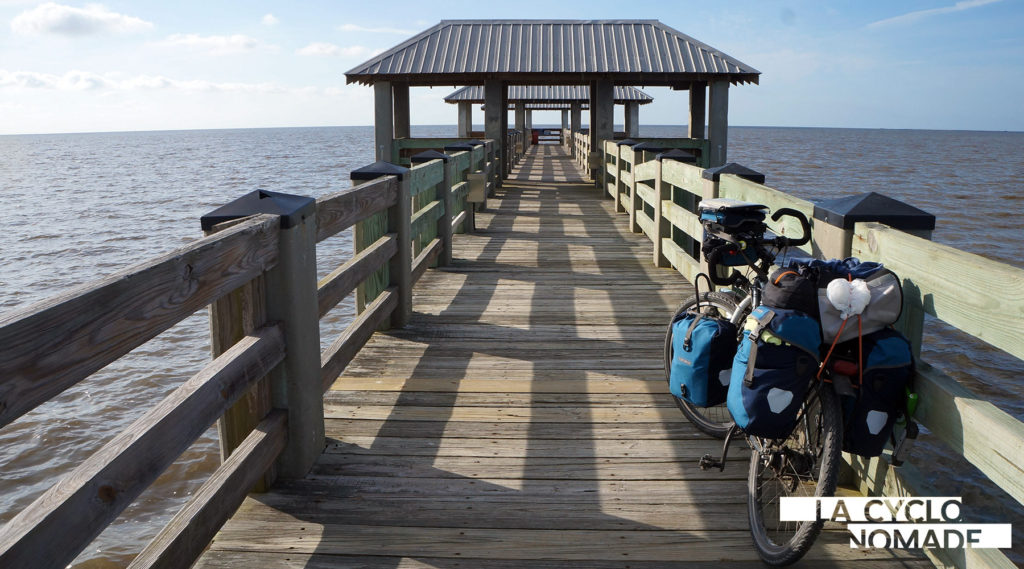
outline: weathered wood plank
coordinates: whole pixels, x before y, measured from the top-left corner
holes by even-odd
[[[703,238],[703,227],[698,216],[688,211],[684,208],[670,201],[661,201],[662,216],[670,222],[674,227],[681,230],[693,239],[700,240]]]
[[[273,464],[285,445],[287,413],[274,409],[253,431],[201,487],[155,538],[132,561],[127,569],[188,569],[210,542],[216,533],[244,501],[247,492]]]
[[[703,187],[703,169],[696,166],[673,160],[664,160],[662,163],[662,179],[667,183],[695,194],[700,195]]]
[[[5,425],[164,331],[183,319],[271,268],[277,261],[278,219],[271,216],[260,216],[167,254],[118,272],[104,279],[81,286],[0,317],[0,426]]]
[[[324,240],[379,212],[384,211],[395,203],[398,193],[398,183],[395,178],[389,176],[321,197],[317,199],[317,242]]]
[[[646,184],[638,182],[635,187],[638,197],[645,203],[652,206],[655,204],[656,200],[654,189],[650,186]]]
[[[442,249],[442,243],[440,239],[434,237],[423,249],[420,253],[413,261],[413,266],[411,276],[412,282],[416,283],[440,254]]]
[[[390,316],[397,306],[398,300],[395,287],[391,287],[383,291],[346,329],[324,352],[321,357],[321,381],[325,392],[351,361],[381,323]]]
[[[64,567],[139,495],[257,379],[267,374],[285,355],[281,326],[267,326],[243,339],[165,398],[155,407],[83,462],[70,473],[7,523],[0,535],[0,565],[7,567]]]
[[[663,381],[647,381],[630,379],[614,380],[588,380],[568,379],[551,382],[538,382],[531,380],[512,380],[496,381],[488,379],[417,379],[401,377],[371,378],[346,377],[341,378],[331,386],[331,390],[358,392],[366,391],[379,392],[399,392],[410,390],[421,392],[460,393],[471,393],[536,394],[547,393],[593,395],[608,394],[667,394],[667,383]]]
[[[411,186],[410,195],[415,196],[424,191],[431,189],[442,181],[444,172],[443,162],[437,160],[433,160],[412,167],[409,173]]]
[[[412,236],[417,237],[425,231],[436,227],[436,223],[443,213],[443,206],[442,202],[436,200],[412,214],[410,232]]]
[[[649,237],[654,235],[654,220],[642,211],[636,211],[635,223],[640,227],[643,233]]]
[[[624,423],[657,423],[680,420],[679,410],[664,407],[616,408],[587,407],[555,408],[460,407],[450,408],[420,407],[360,406],[325,404],[325,418],[352,418],[397,421],[461,421],[478,422],[485,421],[537,423],[541,422]]]
[[[358,285],[388,263],[389,259],[397,253],[397,242],[395,234],[386,234],[371,245],[355,255],[342,265],[323,278],[318,284],[318,304],[319,314],[322,318],[326,314],[347,296],[352,293]]]
[[[905,301],[921,307],[928,313],[961,330],[1017,357],[1024,359],[1024,346],[1020,333],[1024,326],[1024,270],[921,238],[876,223],[858,223],[854,237],[853,254],[865,260],[882,262],[902,279]]]

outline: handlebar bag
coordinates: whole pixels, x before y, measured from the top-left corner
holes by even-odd
[[[698,206],[700,220],[705,226],[717,231],[733,234],[740,233],[752,233],[763,234],[766,229],[764,221],[767,215],[767,206],[759,204],[724,198],[714,198],[701,201]]]
[[[914,372],[914,363],[910,343],[905,336],[890,327],[865,335],[862,340],[863,360],[863,378],[855,396],[843,397],[844,423],[843,451],[867,457],[879,456],[890,438],[896,420],[906,410],[906,388],[912,380]],[[857,352],[857,340],[852,340],[845,351],[855,357]]]
[[[671,359],[669,383],[672,394],[698,407],[709,407],[725,403],[728,388],[729,375],[727,371],[731,366],[738,342],[736,325],[728,320],[694,311],[688,311],[678,316],[672,324]]]
[[[794,310],[768,307],[763,305],[753,310],[747,320],[741,333],[741,340],[733,361],[727,400],[727,406],[736,424],[749,435],[771,438],[786,438],[795,426],[800,408],[818,367],[821,342],[820,326],[813,316]]]

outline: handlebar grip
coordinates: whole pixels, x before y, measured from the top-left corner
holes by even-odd
[[[811,234],[811,228],[810,223],[806,216],[800,211],[790,208],[780,208],[771,216],[772,220],[777,221],[783,216],[790,216],[796,218],[801,225],[802,233],[801,237],[797,239],[789,238],[785,238],[788,245],[798,246],[806,244],[810,240]]]

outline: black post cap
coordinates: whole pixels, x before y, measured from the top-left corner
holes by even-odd
[[[216,209],[200,218],[201,226],[204,231],[210,230],[217,224],[257,214],[272,214],[280,216],[282,229],[287,229],[298,223],[304,216],[314,214],[316,200],[310,197],[287,194],[257,189]]]
[[[656,155],[655,159],[660,161],[665,160],[673,160],[681,162],[695,164],[697,158],[693,153],[680,149],[672,149]]]
[[[470,151],[474,150],[475,146],[467,143],[462,143],[460,142],[444,146],[444,151],[448,152],[451,151],[455,152],[460,151]]]
[[[638,144],[638,142],[632,139],[627,138],[619,141],[615,141],[617,146],[624,146],[622,145],[631,146]]]
[[[410,160],[412,164],[417,164],[431,161],[436,159],[440,159],[446,162],[452,157],[450,155],[434,150],[428,150],[411,156]]]
[[[765,180],[765,175],[746,167],[736,163],[729,163],[718,167],[705,169],[702,174],[702,178],[718,182],[722,174],[732,174],[759,184],[764,184]]]
[[[843,229],[853,229],[855,223],[870,221],[882,223],[899,230],[934,230],[936,222],[935,216],[911,205],[875,192],[861,194],[816,202],[813,212],[813,218]]]
[[[668,148],[652,142],[640,142],[642,143],[634,144],[632,147],[634,151],[640,151],[658,153],[665,152]]]
[[[396,175],[400,181],[409,171],[409,169],[384,161],[377,161],[372,164],[350,171],[350,179],[363,181],[368,180],[372,180],[383,176],[392,175]]]

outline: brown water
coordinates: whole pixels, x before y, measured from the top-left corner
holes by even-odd
[[[371,162],[372,127],[320,128],[16,136],[0,137],[0,210],[5,213],[0,239],[0,312],[36,301],[180,246],[199,236],[199,216],[255,188],[317,196],[347,187],[349,170]],[[1024,266],[1024,247],[1019,240],[1024,202],[1024,133],[999,133],[830,129],[734,128],[730,130],[730,159],[766,173],[768,185],[811,200],[875,191],[909,202],[938,216],[935,240],[1017,266]],[[209,361],[206,316],[200,312],[0,432],[0,523],[8,520],[62,476]],[[123,567],[218,465],[216,433],[211,429],[148,491],[75,562],[78,567]],[[926,338],[925,359],[955,370],[956,376],[1018,418],[1024,417],[1024,389],[1020,384],[1024,363],[986,346],[964,341],[950,331],[937,331]],[[934,462],[934,480],[953,493],[979,496],[989,491],[980,476],[947,453]],[[345,235],[320,244],[320,274],[324,274],[350,255],[351,240]],[[338,334],[352,317],[350,301],[321,325],[325,343]],[[414,136],[453,136],[454,127],[414,127]],[[643,136],[681,136],[678,127],[644,127]],[[1024,523],[1018,509],[993,514],[993,521]]]

